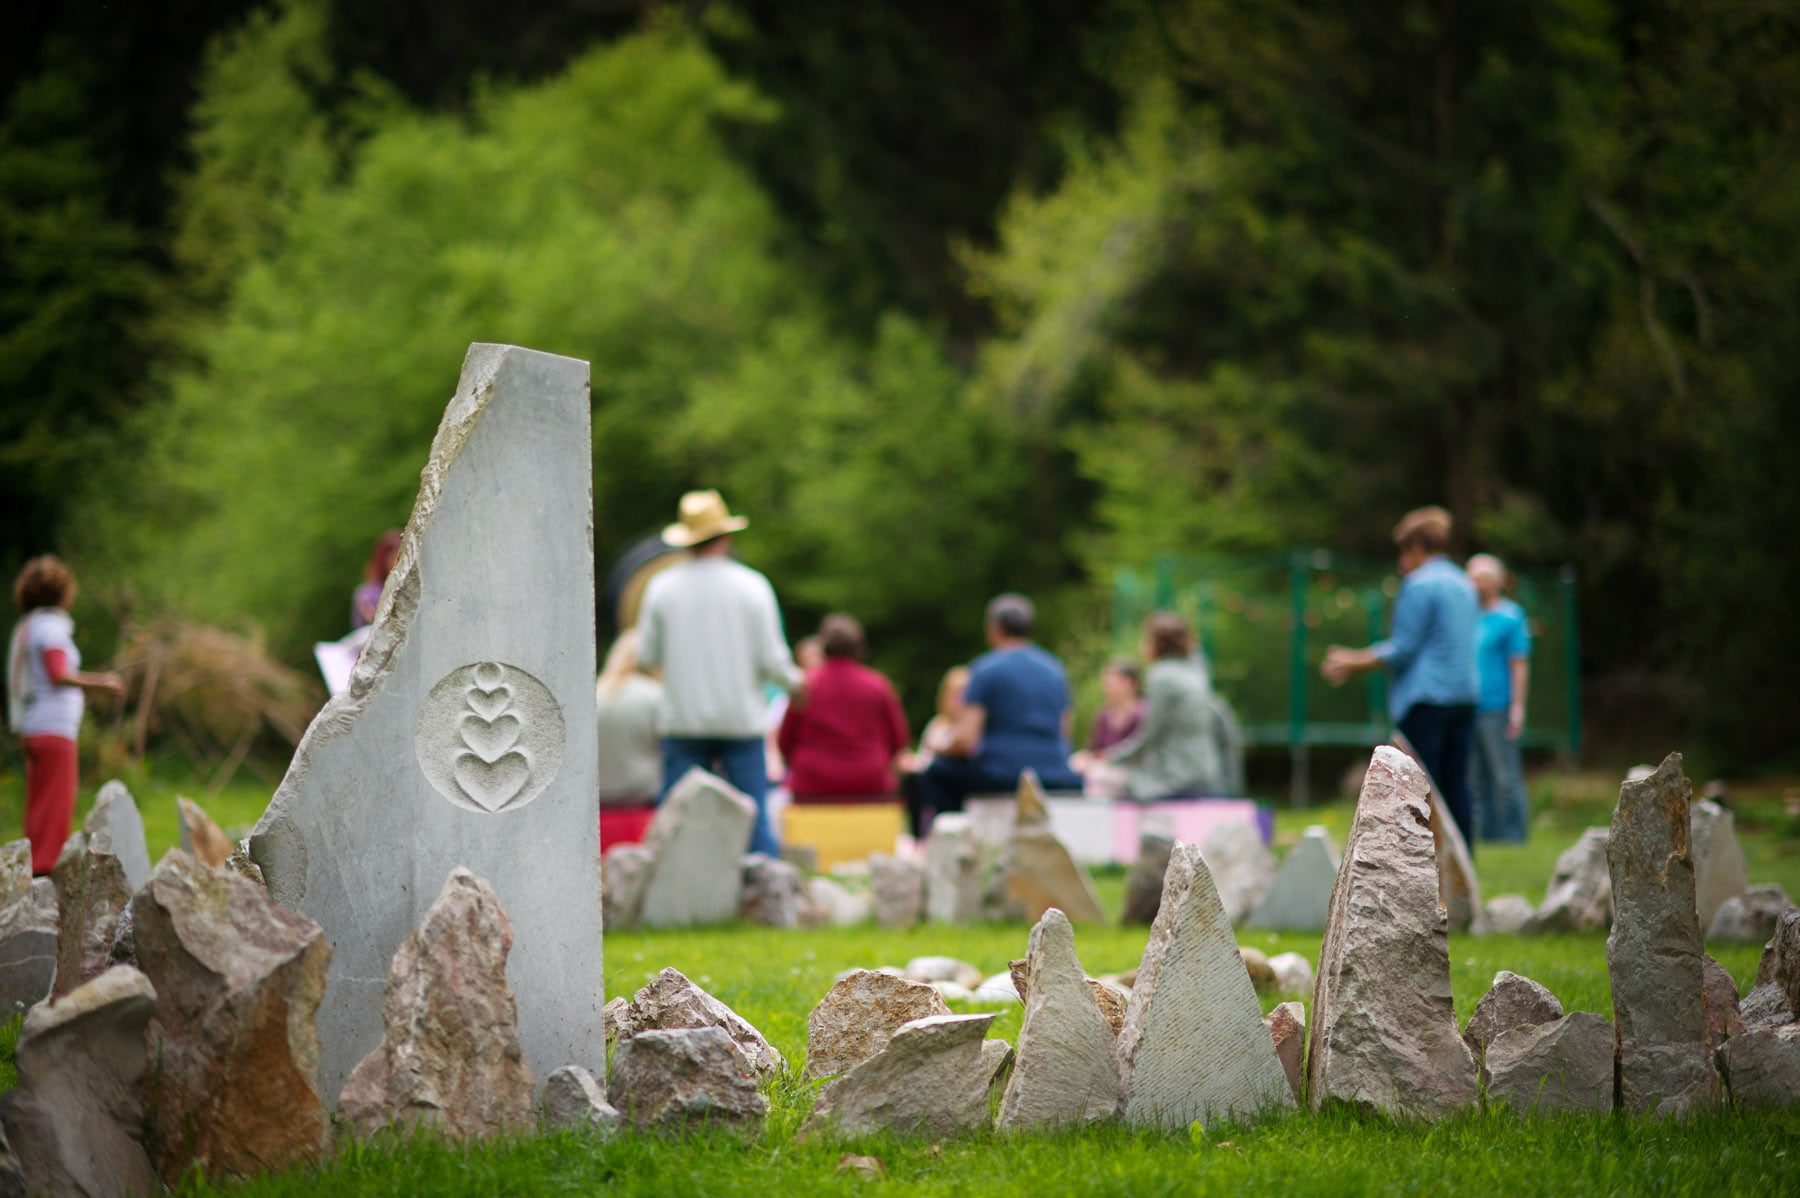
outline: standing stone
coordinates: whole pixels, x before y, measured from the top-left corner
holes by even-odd
[[[1115,1032],[1097,1007],[1075,951],[1073,929],[1061,911],[1053,908],[1034,927],[1030,936],[1026,970],[1028,993],[1011,1077],[1001,1103],[998,1125],[1002,1130],[1083,1126],[1112,1118],[1122,1095]]]
[[[924,875],[922,869],[911,861],[881,853],[869,855],[870,884],[875,920],[880,926],[888,928],[904,928],[916,925],[922,914],[925,896]]]
[[[1781,913],[1794,905],[1783,887],[1775,884],[1761,884],[1750,887],[1742,894],[1727,899],[1718,909],[1705,935],[1708,942],[1766,943],[1772,935]]]
[[[741,860],[750,841],[756,814],[754,804],[725,781],[695,766],[678,782],[658,808],[643,843],[651,858],[643,893],[640,919],[647,929],[730,923],[738,917],[741,892]]]
[[[143,821],[134,799],[123,783],[117,780],[110,780],[102,785],[83,824],[90,851],[110,854],[118,858],[125,875],[129,892],[134,892],[146,883],[152,871]]]
[[[762,854],[749,854],[742,857],[741,871],[740,916],[747,924],[788,929],[801,927],[805,890],[804,881],[797,867],[785,861]]]
[[[1588,828],[1577,841],[1557,858],[1545,897],[1525,931],[1531,933],[1554,931],[1585,932],[1609,927],[1612,917],[1611,879],[1607,860],[1607,844],[1610,834],[1607,828]]]
[[[1179,1131],[1193,1123],[1250,1117],[1293,1106],[1293,1095],[1261,1015],[1260,1003],[1239,955],[1230,924],[1200,849],[1178,843],[1172,854],[1159,911],[1136,976],[1117,1047],[1123,1093],[1119,1115],[1129,1126]]]
[[[1175,842],[1172,836],[1156,831],[1141,832],[1137,857],[1128,874],[1124,907],[1121,922],[1125,926],[1140,925],[1148,926],[1153,923],[1160,905],[1164,879]]]
[[[1317,971],[1308,1050],[1308,1098],[1315,1110],[1334,1099],[1385,1111],[1441,1116],[1471,1104],[1476,1094],[1476,1064],[1458,1032],[1449,975],[1447,917],[1440,898],[1437,853],[1430,833],[1429,782],[1424,770],[1402,752],[1383,746],[1373,753],[1335,889]]]
[[[1535,910],[1524,896],[1516,894],[1503,894],[1490,899],[1484,906],[1483,928],[1487,935],[1509,935],[1523,933],[1534,918]]]
[[[1586,1012],[1575,1012],[1544,1023],[1522,1025],[1499,1033],[1486,1047],[1484,1068],[1489,1102],[1507,1102],[1519,1115],[1545,1114],[1555,1111],[1607,1112],[1613,1108],[1614,1065],[1612,1027],[1602,1016]]]
[[[951,812],[936,816],[924,847],[925,893],[925,917],[928,922],[943,924],[965,924],[979,921],[982,914],[981,873],[982,851],[973,826],[967,814]]]
[[[1692,802],[1690,846],[1694,869],[1697,911],[1701,930],[1710,928],[1721,906],[1728,900],[1744,894],[1748,888],[1747,859],[1735,833],[1735,815],[1731,810],[1709,799],[1699,799]]]
[[[1301,1002],[1291,1001],[1279,1004],[1264,1020],[1296,1103],[1304,1102],[1306,1032],[1305,1009]]]
[[[951,1013],[938,991],[928,984],[869,970],[857,970],[838,980],[809,1014],[805,1077],[810,1081],[845,1073],[879,1053],[901,1026],[918,1019]]]
[[[16,1048],[18,1087],[0,1098],[0,1114],[18,1157],[26,1192],[103,1198],[149,1194],[157,1189],[156,1177],[141,1141],[144,1107],[140,1081],[149,1063],[148,1027],[157,997],[149,981],[137,969],[120,965],[54,1001],[37,1005],[26,1017]]]
[[[640,844],[626,844],[617,846],[607,851],[602,861],[604,927],[616,931],[632,930],[640,925],[644,891],[654,859],[650,851]]]
[[[1740,1004],[1741,1018],[1750,1029],[1777,1027],[1794,1021],[1800,1013],[1800,908],[1790,908],[1777,919],[1775,928],[1762,953],[1752,988]]]
[[[1229,822],[1218,826],[1205,837],[1201,850],[1227,916],[1233,925],[1242,925],[1270,889],[1276,873],[1275,861],[1256,827],[1245,822]]]
[[[456,1140],[523,1131],[532,1125],[533,1076],[521,1056],[513,991],[507,980],[508,955],[513,943],[513,927],[493,888],[464,868],[453,870],[418,929],[403,942],[392,963],[383,1008],[385,1038],[356,1066],[339,1099],[339,1112],[358,1135],[367,1136],[389,1125],[431,1127]]]
[[[1622,785],[1607,844],[1615,918],[1606,948],[1613,1001],[1619,1105],[1629,1113],[1681,1114],[1717,1103],[1720,1083],[1707,1039],[1703,995],[1703,955],[1689,838],[1691,789],[1681,770],[1681,754],[1671,753],[1650,777]]]
[[[767,1114],[769,1103],[726,1032],[715,1026],[639,1031],[622,1039],[615,1050],[609,1097],[612,1104],[638,1129],[675,1130],[691,1124],[713,1124],[753,1132]]]
[[[330,949],[314,921],[278,906],[265,890],[229,871],[212,869],[179,850],[170,853],[132,902],[132,921],[137,960],[157,993],[151,1041],[156,1066],[146,1088],[151,1111],[150,1148],[164,1181],[173,1186],[191,1164],[200,1163],[209,1177],[227,1174],[249,1175],[317,1160],[327,1145],[330,1119],[318,1089],[319,1043],[315,1016],[325,988]]]
[[[27,888],[0,909],[0,1020],[10,1017],[15,1010],[29,1007],[50,995],[57,967],[58,917],[55,888],[51,879],[30,879],[27,855]]]
[[[394,569],[347,690],[332,697],[309,727],[273,800],[256,827],[251,850],[276,901],[319,922],[334,950],[320,1018],[322,1092],[336,1094],[353,1066],[383,1039],[384,980],[397,950],[421,922],[449,873],[461,866],[488,880],[518,926],[509,968],[519,996],[519,1041],[540,1074],[570,1062],[601,1068],[603,988],[594,689],[592,446],[586,363],[514,347],[471,345],[459,384],[436,434]]]
[[[1323,931],[1340,862],[1338,850],[1328,830],[1319,824],[1307,828],[1280,868],[1265,895],[1249,915],[1246,927],[1295,931]]]
[[[1708,1044],[1716,1051],[1728,1038],[1746,1031],[1739,1007],[1736,983],[1727,970],[1708,954],[1703,957],[1703,1001]]]
[[[930,1016],[902,1025],[878,1053],[827,1084],[820,1092],[805,1128],[845,1137],[890,1132],[901,1135],[951,1136],[987,1126],[989,1093],[994,1066],[982,1039],[996,1016],[992,1014]]]
[[[665,968],[650,983],[638,990],[624,1013],[621,1034],[627,1037],[648,1030],[676,1030],[686,1028],[716,1027],[723,1031],[746,1069],[759,1078],[771,1078],[783,1072],[787,1066],[781,1055],[751,1023],[672,967]]]
[[[109,968],[119,918],[131,898],[131,887],[120,859],[111,853],[91,850],[85,833],[69,837],[52,872],[58,918],[57,961],[53,994],[59,998]]]
[[[227,866],[236,847],[204,810],[192,800],[177,796],[180,829],[179,842],[181,848],[191,854],[204,865],[216,867]]]
[[[1534,981],[1503,969],[1496,974],[1489,990],[1479,1001],[1463,1033],[1463,1038],[1477,1062],[1481,1062],[1488,1046],[1498,1035],[1516,1028],[1534,1026],[1560,1019],[1565,1013],[1560,1001],[1546,988]]]
[[[1106,921],[1090,874],[1075,859],[1046,821],[1015,829],[1007,844],[1008,866],[1004,885],[1008,902],[1017,905],[1026,920],[1036,923],[1051,906],[1062,910],[1072,923],[1102,923]]]
[[[588,1070],[576,1065],[569,1065],[554,1071],[546,1080],[542,1103],[542,1122],[548,1129],[584,1132],[596,1135],[603,1140],[612,1138],[622,1122],[621,1113],[607,1101],[603,1090]]]
[[[1431,825],[1438,868],[1440,900],[1445,908],[1449,929],[1480,932],[1479,921],[1483,906],[1468,844],[1435,783],[1427,772],[1428,793]],[[1418,754],[1404,735],[1396,730],[1392,739],[1393,745],[1418,763]]]
[[[1750,1031],[1729,1040],[1719,1052],[1733,1101],[1741,1106],[1800,1106],[1800,1023],[1790,1022],[1784,1026]]]

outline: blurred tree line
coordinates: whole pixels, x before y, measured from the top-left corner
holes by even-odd
[[[53,545],[71,554],[96,593],[220,623],[251,616],[290,659],[338,631],[368,543],[407,516],[425,451],[470,340],[514,341],[593,363],[597,549],[602,562],[663,521],[688,486],[717,485],[754,520],[741,551],[776,580],[797,634],[830,607],[856,611],[917,716],[943,667],[978,650],[980,603],[1008,586],[1045,597],[1054,636],[1093,636],[1111,567],[1167,552],[1260,551],[1316,543],[1379,555],[1401,509],[1442,500],[1458,515],[1459,547],[1582,569],[1584,662],[1596,715],[1656,736],[1701,736],[1737,768],[1793,759],[1784,694],[1800,653],[1788,596],[1800,589],[1800,489],[1786,478],[1800,430],[1800,345],[1781,333],[1800,301],[1800,12],[1751,0],[1529,0],[1312,6],[1281,0],[997,0],[953,9],[891,0],[352,4],[345,0],[77,2],[27,6],[0,60],[0,565]]]

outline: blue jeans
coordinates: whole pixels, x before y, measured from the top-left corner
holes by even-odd
[[[1529,818],[1527,793],[1523,777],[1519,741],[1506,737],[1507,711],[1477,711],[1470,779],[1482,839],[1499,842],[1522,843],[1527,839]]]
[[[1441,795],[1465,841],[1471,858],[1475,854],[1476,835],[1468,787],[1474,704],[1440,705],[1420,703],[1410,708],[1397,723],[1414,748]]]
[[[766,799],[768,784],[764,741],[760,738],[711,738],[665,737],[662,742],[663,758],[663,786],[658,798],[659,805],[670,790],[690,768],[697,766],[723,778],[752,801],[757,810],[748,851],[779,858],[780,847],[768,820]]]

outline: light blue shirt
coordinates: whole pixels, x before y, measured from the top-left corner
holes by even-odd
[[[1396,723],[1414,706],[1421,703],[1445,706],[1477,703],[1479,688],[1476,658],[1476,631],[1480,605],[1475,588],[1463,571],[1442,554],[1429,558],[1403,580],[1395,606],[1390,637],[1370,647],[1390,672],[1389,717]]]
[[[1481,610],[1477,643],[1477,655],[1479,674],[1479,709],[1483,711],[1507,711],[1510,705],[1512,696],[1511,664],[1513,660],[1530,657],[1531,639],[1525,615],[1521,607],[1511,599],[1499,598],[1493,607]]]

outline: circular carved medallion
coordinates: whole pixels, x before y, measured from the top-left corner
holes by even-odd
[[[564,755],[565,727],[560,707],[547,687],[519,667],[486,660],[454,670],[433,687],[421,708],[414,742],[419,765],[436,790],[458,806],[485,813],[517,810],[538,797],[555,777]]]

